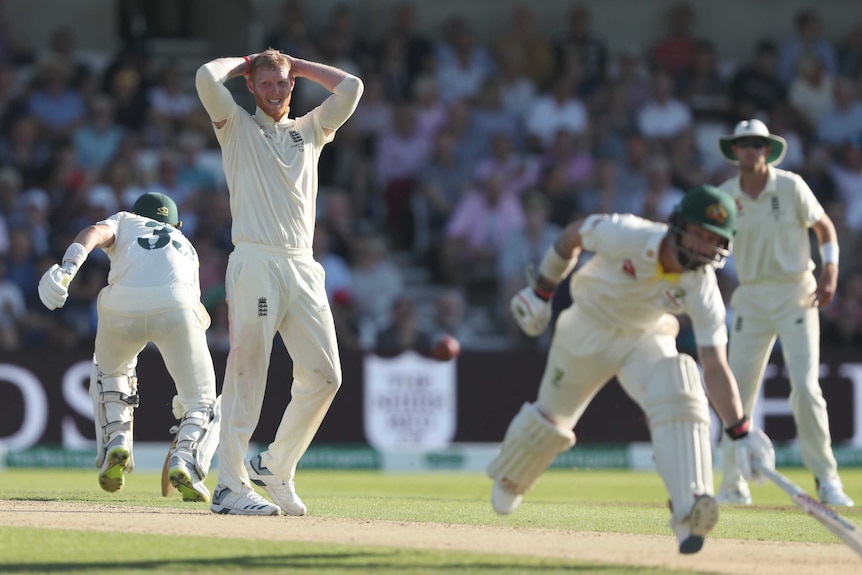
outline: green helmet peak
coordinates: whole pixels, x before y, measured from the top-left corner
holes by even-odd
[[[140,196],[135,202],[131,210],[135,214],[175,226],[180,226],[178,214],[178,209],[174,201],[168,196],[164,194],[156,192],[149,192]]]

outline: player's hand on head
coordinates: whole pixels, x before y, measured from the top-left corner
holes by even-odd
[[[768,469],[775,469],[775,452],[771,441],[761,429],[752,427],[745,436],[735,440],[736,459],[739,472],[746,481],[754,481],[758,483],[763,483],[768,479],[759,472],[759,467],[754,462]]]
[[[551,317],[551,307],[550,302],[542,299],[537,295],[532,287],[526,287],[513,296],[510,302],[510,309],[515,320],[524,333],[530,336],[535,337],[541,335],[546,329]]]
[[[40,299],[47,309],[52,310],[63,307],[68,297],[68,286],[72,278],[72,276],[57,265],[59,264],[53,264],[41,277],[38,287],[38,292]]]

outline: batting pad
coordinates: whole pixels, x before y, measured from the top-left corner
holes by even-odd
[[[486,471],[489,477],[495,480],[506,480],[510,484],[508,490],[515,494],[523,494],[530,490],[541,475],[557,455],[571,448],[576,443],[573,431],[558,428],[543,416],[533,404],[525,403],[510,424],[504,437],[500,453],[488,466]]]
[[[134,370],[129,374],[123,374],[116,376],[107,376],[98,369],[98,365],[94,363],[91,368],[91,379],[89,391],[93,403],[96,438],[98,449],[96,467],[101,467],[105,457],[105,448],[116,435],[122,433],[127,433],[131,442],[133,431],[133,410],[139,405],[139,399],[137,393],[137,379]],[[131,458],[126,470],[130,472],[135,464]]]
[[[188,461],[194,461],[196,470],[202,480],[206,478],[218,444],[221,421],[221,394],[210,408],[188,411],[176,429],[176,445],[171,455],[176,454]]]
[[[671,499],[674,521],[680,521],[687,517],[697,495],[713,493],[713,480],[708,405],[701,381],[700,373],[693,359],[689,355],[682,354],[659,361],[649,381],[644,408],[649,420],[656,467],[664,482]]]

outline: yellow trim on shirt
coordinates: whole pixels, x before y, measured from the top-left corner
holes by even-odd
[[[657,270],[656,277],[657,279],[664,280],[675,283],[678,283],[680,279],[682,274],[678,272],[673,272],[669,273],[665,272],[661,262],[657,260],[656,265]]]

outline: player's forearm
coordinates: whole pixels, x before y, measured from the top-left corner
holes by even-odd
[[[202,103],[213,121],[219,121],[227,118],[235,104],[231,94],[224,84],[227,80],[244,74],[247,70],[247,59],[234,57],[217,59],[206,63],[197,70],[195,81],[197,92]]]
[[[724,357],[723,352],[714,347],[700,347],[699,352],[707,394],[713,407],[726,427],[739,423],[745,415],[735,379]]]
[[[547,251],[541,262],[536,279],[537,294],[541,297],[548,293],[553,292],[556,287],[568,274],[575,266],[581,251],[580,235],[579,231],[583,221],[579,220],[567,226],[559,235],[556,241]]]
[[[336,93],[336,87],[349,77],[354,78],[358,81],[358,78],[340,69],[324,64],[297,58],[291,58],[291,74],[295,77],[305,78],[318,84],[325,88],[331,92]]]

